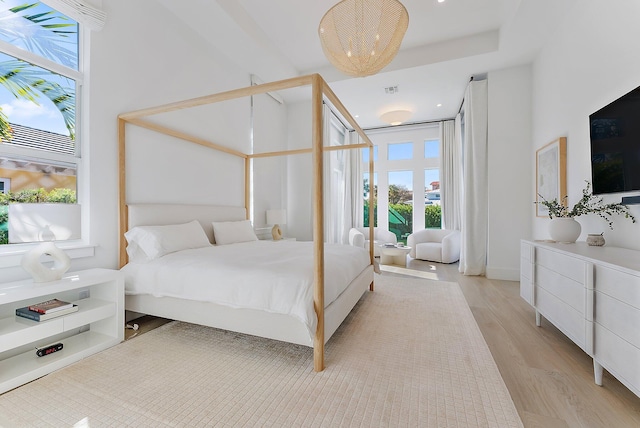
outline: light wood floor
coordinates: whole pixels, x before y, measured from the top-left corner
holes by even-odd
[[[445,265],[417,260],[411,260],[407,269],[383,266],[384,274],[402,274],[458,282],[463,292],[494,358],[525,427],[581,427],[606,428],[640,427],[640,399],[605,371],[602,388],[594,383],[592,359],[545,319],[540,327],[535,327],[535,310],[519,296],[519,282],[492,280],[483,277],[459,275],[457,264]]]
[[[548,322],[544,319],[541,327],[535,327],[535,312],[519,295],[519,282],[492,280],[481,277],[459,275],[457,264],[448,265],[412,260],[407,269],[393,266],[382,266],[384,275],[405,275],[430,279],[458,282],[496,362],[525,427],[559,428],[564,427],[615,428],[640,427],[640,399],[605,371],[602,388],[594,384],[593,377],[592,360],[579,348]],[[137,331],[126,329],[127,339],[163,324],[166,320],[144,317],[130,322],[140,324]]]

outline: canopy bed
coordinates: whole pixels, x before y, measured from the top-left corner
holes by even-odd
[[[314,74],[271,83],[262,84],[122,114],[118,116],[119,138],[119,264],[130,280],[143,285],[137,290],[129,290],[125,305],[127,310],[179,320],[311,346],[314,350],[314,371],[324,370],[324,345],[360,298],[367,285],[373,291],[374,238],[373,229],[369,230],[370,244],[362,262],[362,249],[351,247],[340,249],[325,243],[324,221],[323,156],[325,151],[369,148],[369,174],[373,177],[373,144],[320,75]],[[127,125],[132,125],[244,159],[244,207],[201,205],[127,204],[126,147],[134,142],[127,141]],[[148,120],[150,116],[277,91],[311,86],[311,148],[257,153],[244,153],[235,148],[217,144],[190,133]],[[222,224],[235,222],[233,227],[242,227],[242,220],[248,220],[251,201],[250,172],[252,159],[292,155],[310,153],[312,157],[312,210],[313,241],[305,243],[273,242],[258,242],[252,237],[226,245],[195,244],[187,243],[182,247],[164,252],[158,236],[166,232],[148,227],[163,225],[186,228],[184,233],[176,229],[164,236],[191,236],[198,242],[203,240],[188,222],[197,221],[206,234],[210,243],[215,243],[223,234]],[[297,253],[308,254],[307,279],[310,284],[308,293],[310,316],[304,316],[298,308],[282,311],[223,300],[223,304],[212,303],[209,297],[199,300],[175,292],[176,283],[194,283],[200,280],[195,276],[201,265],[194,257],[214,258],[228,261],[221,264],[231,264],[234,253],[254,251],[253,260],[258,260],[260,254],[271,252],[276,248],[279,254]],[[358,135],[361,142],[335,146],[325,145],[323,135],[323,103],[331,105]],[[156,240],[152,251],[159,249],[160,258],[134,266],[129,257],[136,254],[131,242],[145,243],[150,235]],[[342,251],[352,252],[357,262],[349,262],[352,272],[339,279],[328,277],[335,270],[342,272],[348,268],[333,269],[334,264],[347,257]],[[256,274],[250,272],[251,262],[249,257],[238,269],[244,270],[247,279]],[[164,269],[168,260],[173,260],[181,270],[170,273]],[[373,192],[370,192],[369,218],[373,218]],[[172,276],[181,280],[164,281],[160,278]],[[161,282],[167,282],[165,290],[158,290]],[[238,277],[233,281],[242,283],[246,278]],[[260,271],[263,276],[275,275]],[[252,297],[261,292],[251,292]],[[131,240],[134,235],[141,238]],[[274,264],[265,260],[263,264]],[[200,273],[205,277],[211,273]],[[229,296],[235,292],[227,290]]]

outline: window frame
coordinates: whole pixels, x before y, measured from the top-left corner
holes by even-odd
[[[440,127],[440,121],[426,124],[402,125],[395,127],[368,131],[368,135],[375,146],[380,148],[380,153],[384,153],[388,156],[382,156],[374,164],[374,174],[378,175],[378,184],[377,211],[374,215],[380,225],[388,225],[389,183],[388,173],[392,171],[413,171],[413,189],[414,197],[412,226],[414,232],[425,228],[425,206],[424,197],[416,198],[417,188],[426,187],[424,169],[441,169],[441,151],[438,157],[425,158],[424,141],[440,141],[439,133]],[[409,159],[388,160],[389,145],[407,142],[413,143],[413,156]],[[363,171],[367,170],[368,164],[363,163]]]
[[[73,164],[76,169],[76,191],[77,203],[81,205],[81,238],[76,240],[56,241],[57,246],[64,249],[71,258],[89,257],[95,255],[95,246],[90,244],[89,228],[89,208],[90,204],[88,188],[88,160],[82,156],[88,146],[88,135],[84,132],[88,127],[88,112],[85,108],[83,101],[88,93],[88,76],[86,70],[88,70],[89,53],[87,48],[90,44],[90,31],[79,21],[78,26],[78,70],[64,66],[46,58],[15,46],[0,39],[0,52],[10,55],[16,58],[73,80],[75,84],[75,141],[74,154],[70,155],[50,152],[22,147],[18,147],[0,143],[0,156],[37,159],[43,162],[51,162]],[[0,268],[19,266],[22,255],[40,243],[17,243],[0,245]]]

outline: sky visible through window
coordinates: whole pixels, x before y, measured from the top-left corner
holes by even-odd
[[[388,160],[404,160],[413,158],[413,143],[409,142],[405,143],[392,143],[387,146],[387,150]],[[394,171],[393,179],[395,184],[409,189],[413,189],[413,178],[411,171]],[[440,154],[439,139],[424,140],[424,153],[425,159],[439,158]],[[439,169],[425,169],[425,186],[426,190],[431,190],[431,183],[435,181],[439,181]],[[363,162],[368,162],[369,158],[369,150],[362,150],[363,156]],[[378,146],[374,146],[374,162],[378,161]]]
[[[0,88],[0,107],[11,123],[14,123],[29,127],[43,130],[65,135],[70,135],[60,112],[53,103],[45,96],[38,94],[37,100],[38,104],[22,98],[17,98],[1,85]],[[47,80],[55,82],[68,89],[75,93],[75,85],[73,81],[49,72]],[[0,62],[15,60],[13,57],[0,53]],[[47,71],[37,67],[33,67],[44,73]]]
[[[38,2],[26,3],[21,0],[2,0],[0,4],[0,39],[18,48],[28,51],[73,70],[78,70],[78,24],[73,20],[43,4]],[[51,100],[41,92],[33,83],[41,79],[56,87],[47,89],[50,96],[58,102],[60,91],[75,98],[75,81],[0,52],[0,74],[6,77],[11,76],[6,80],[14,89],[19,86],[31,86],[37,104],[21,96],[17,97],[3,85],[0,85],[0,107],[9,122],[60,134],[70,135],[61,112]]]
[[[437,158],[440,156],[439,149],[439,140],[426,140],[425,143],[425,158]]]
[[[388,160],[398,160],[413,159],[413,143],[408,142],[406,143],[394,143],[388,145]]]

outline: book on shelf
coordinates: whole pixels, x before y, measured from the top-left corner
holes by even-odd
[[[44,314],[34,311],[30,310],[29,307],[25,307],[16,309],[16,316],[17,316],[33,320],[39,322],[69,314],[78,311],[78,306],[72,303],[72,306],[64,309],[49,313]]]
[[[29,310],[42,314],[46,314],[63,310],[70,308],[74,306],[72,303],[64,301],[57,299],[52,299],[29,306],[28,307]]]

